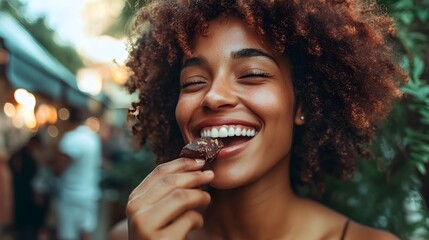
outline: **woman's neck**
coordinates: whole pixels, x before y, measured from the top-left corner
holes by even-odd
[[[236,189],[228,190],[212,189],[212,202],[205,212],[205,229],[211,235],[216,235],[223,239],[272,239],[280,237],[293,228],[294,210],[299,198],[292,192],[290,184],[288,160],[282,161],[263,177],[254,182]]]

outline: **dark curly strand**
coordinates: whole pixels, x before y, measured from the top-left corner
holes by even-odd
[[[130,92],[140,92],[140,101],[134,104],[139,121],[133,128],[143,143],[149,142],[158,157],[158,162],[168,161],[176,157],[184,143],[174,115],[179,93],[179,76],[181,59],[186,55],[191,54],[191,39],[197,34],[204,34],[207,30],[209,21],[223,15],[233,15],[241,18],[260,35],[264,35],[274,44],[274,48],[279,54],[283,54],[291,60],[294,78],[294,85],[297,101],[305,111],[306,125],[295,130],[294,151],[292,158],[292,164],[299,174],[300,181],[321,188],[327,174],[343,179],[354,172],[354,160],[357,154],[365,156],[365,145],[371,141],[379,124],[387,115],[390,110],[392,101],[401,95],[398,88],[407,78],[393,58],[386,39],[393,34],[394,27],[391,19],[377,11],[375,3],[362,0],[222,0],[162,0],[151,1],[140,11],[136,24],[138,39],[133,43],[130,58],[127,64],[133,73],[127,84]]]

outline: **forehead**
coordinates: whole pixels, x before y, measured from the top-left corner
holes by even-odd
[[[207,31],[203,34],[197,34],[193,39],[191,47],[192,55],[197,55],[206,52],[214,51],[231,52],[244,48],[254,48],[263,50],[268,53],[274,55],[273,47],[265,37],[257,34],[255,30],[249,27],[245,21],[237,17],[229,16],[221,16],[209,22]]]

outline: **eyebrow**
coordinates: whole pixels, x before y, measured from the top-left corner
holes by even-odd
[[[236,51],[233,51],[230,56],[234,59],[244,58],[257,57],[265,57],[277,64],[277,61],[272,56],[265,52],[259,49],[250,48],[247,48]]]
[[[187,68],[185,67],[197,66],[201,65],[208,64],[208,62],[206,58],[202,57],[191,57],[193,58],[186,59],[182,65],[182,69]]]

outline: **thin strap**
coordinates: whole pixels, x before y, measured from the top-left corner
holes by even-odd
[[[340,240],[343,240],[345,238],[346,234],[349,224],[350,220],[348,218],[344,226]]]

